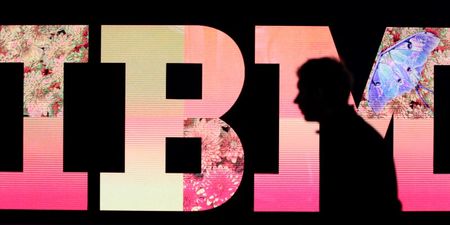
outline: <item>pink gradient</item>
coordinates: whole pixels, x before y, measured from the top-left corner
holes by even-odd
[[[319,129],[317,124],[305,122],[297,106],[293,101],[298,93],[296,72],[299,66],[304,63],[307,59],[328,56],[339,58],[330,32],[328,27],[257,26],[255,33],[255,57],[256,63],[275,63],[280,64],[280,119],[279,174],[255,174],[255,184],[254,188],[255,194],[254,211],[310,211],[317,212],[319,208],[319,139],[315,131]]]
[[[183,197],[186,193],[183,188],[183,176],[188,177],[193,174],[170,174],[165,172],[165,137],[184,137],[189,133],[182,129],[187,118],[206,118],[215,119],[220,117],[232,107],[241,92],[244,80],[244,62],[239,48],[229,36],[216,29],[203,26],[168,26],[112,27],[105,26],[103,36],[105,43],[103,50],[108,50],[111,59],[127,56],[120,60],[127,63],[127,80],[125,148],[125,173],[101,173],[101,210],[183,211]],[[165,64],[170,62],[202,63],[202,100],[165,99]],[[204,173],[208,184],[204,191],[211,193],[205,201],[209,208],[217,207],[229,200],[234,192],[228,189],[231,183],[235,189],[239,186],[241,177],[236,178],[235,174],[229,173],[230,168],[220,167]],[[134,64],[135,58],[131,57],[140,54],[137,49],[148,48],[142,65]],[[215,131],[221,131],[224,124],[220,123],[214,130],[203,129],[210,136],[215,136]],[[123,39],[115,37],[117,29],[129,30],[124,33]],[[118,45],[131,47],[123,47],[125,52],[115,53]],[[191,210],[207,210],[207,208],[192,207]],[[225,145],[216,145],[223,150]],[[141,75],[141,72],[147,70],[147,74]],[[204,144],[209,142],[202,140]],[[196,191],[192,195],[198,195]]]
[[[399,197],[402,202],[404,211],[450,211],[450,175],[446,174],[433,174],[433,118],[423,118],[429,116],[429,110],[423,107],[423,111],[409,106],[410,100],[415,100],[416,92],[404,94],[395,101],[391,102],[391,107],[387,107],[385,111],[375,116],[368,105],[367,101],[362,101],[359,105],[359,114],[364,117],[372,125],[383,135],[385,135],[392,117],[394,118],[394,156],[396,167]],[[431,70],[426,69],[422,74],[425,78],[434,76],[432,71],[433,65],[449,65],[447,54],[437,54],[432,53],[425,66]],[[385,37],[392,37],[392,33],[396,33],[399,35],[408,36],[413,32],[418,32],[423,30],[423,28],[386,28]],[[386,46],[386,40],[392,45],[394,40],[383,38],[380,49]],[[371,76],[370,76],[365,89],[365,95],[369,87]],[[439,33],[447,30],[439,28]],[[442,39],[442,45],[446,45],[446,42]],[[392,103],[396,103],[396,107],[392,107]],[[434,30],[438,28],[426,28]]]
[[[62,210],[87,210],[87,173],[63,172],[63,118],[24,118],[24,163],[23,172],[0,172],[0,209]]]
[[[185,117],[190,118],[204,118],[197,124],[209,123],[214,125],[195,126],[193,133],[185,131],[185,135],[202,137],[202,179],[198,178],[192,174],[184,174],[184,205],[186,211],[203,211],[210,210],[219,206],[231,199],[242,180],[243,171],[235,168],[244,168],[244,154],[240,139],[231,127],[230,132],[224,132],[222,128],[229,125],[218,119],[223,115],[233,106],[240,94],[244,83],[244,63],[242,55],[238,46],[228,35],[216,29],[203,26],[185,26],[185,63],[202,63],[202,100],[185,100]],[[239,162],[228,160],[225,155],[239,154]],[[208,164],[211,160],[220,158],[220,163]],[[235,143],[226,145],[227,140]]]
[[[275,63],[280,64],[280,118],[301,118],[300,111],[293,101],[298,93],[296,70],[308,59],[328,56],[338,58],[338,54],[328,27],[276,26],[257,26],[255,32],[255,63]]]
[[[119,176],[124,176],[128,173],[147,171],[151,171],[153,174],[141,173],[142,180],[151,179],[154,175],[158,176],[165,173],[165,137],[183,137],[183,117],[179,116],[169,116],[165,118],[158,118],[146,116],[140,117],[126,116],[125,143],[127,151],[125,155],[126,173],[101,173],[107,175],[113,174]],[[161,188],[165,188],[162,185]]]
[[[305,123],[300,115],[297,106],[291,102],[297,94],[296,84],[297,80],[295,73],[297,68],[309,58],[328,56],[338,56],[328,29],[323,27],[256,27],[256,53],[255,57],[257,63],[280,63],[280,173],[276,175],[269,175],[255,174],[255,211],[318,211],[318,137],[310,136],[314,130]],[[406,119],[394,118],[394,152],[399,192],[399,197],[403,204],[403,211],[450,211],[450,175],[440,174],[433,174],[433,119]],[[365,119],[379,131],[381,135],[385,135],[391,117],[378,119]],[[282,121],[288,121],[287,118],[304,122],[296,125],[291,120],[289,125]],[[348,102],[353,102],[351,96]],[[306,141],[301,142],[299,137]]]
[[[395,161],[399,196],[403,206],[403,211],[450,211],[450,175],[446,174],[433,174],[433,135],[434,131],[433,122],[433,118],[412,119],[402,118],[394,118],[394,157]],[[378,119],[366,119],[369,123],[377,129],[379,133],[385,136],[391,117]]]
[[[216,29],[203,26],[185,26],[185,63],[202,63],[202,74],[203,78],[202,91],[202,100],[185,100],[185,114],[187,118],[218,118],[227,112],[233,105],[241,92],[244,80],[244,63],[242,55],[239,48],[233,40],[226,34]]]
[[[399,196],[403,204],[403,211],[450,211],[450,174],[433,174],[433,119],[416,119],[416,120],[396,118],[394,122],[394,147],[396,163],[396,168],[399,187]]]
[[[254,211],[319,211],[319,135],[314,132],[318,129],[318,124],[314,123],[309,123],[303,120],[291,118],[289,119],[280,119],[280,136],[279,174],[275,175],[271,174],[255,174],[255,202]]]

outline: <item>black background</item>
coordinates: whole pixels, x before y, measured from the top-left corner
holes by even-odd
[[[202,212],[138,212],[98,211],[99,168],[91,168],[97,160],[108,158],[107,154],[100,152],[90,152],[93,161],[91,166],[85,166],[89,171],[89,211],[41,211],[19,210],[0,210],[0,224],[218,224],[253,224],[265,222],[272,224],[313,224],[317,223],[334,224],[321,217],[319,213],[283,213],[279,212],[267,213],[253,212],[253,180],[255,172],[277,172],[276,163],[271,156],[277,155],[278,138],[277,105],[276,95],[278,91],[273,83],[278,77],[276,65],[254,65],[255,25],[326,26],[330,27],[338,52],[355,76],[355,86],[353,92],[356,102],[359,102],[385,28],[389,26],[414,27],[450,27],[450,14],[412,15],[380,15],[376,13],[365,14],[341,13],[330,13],[315,9],[311,11],[307,8],[300,10],[281,10],[277,8],[261,11],[255,9],[239,11],[239,6],[218,3],[224,12],[218,13],[216,9],[208,10],[212,13],[205,13],[201,10],[179,13],[170,8],[147,7],[134,11],[126,9],[109,12],[107,8],[94,10],[88,5],[74,4],[68,12],[65,7],[58,9],[47,10],[44,6],[38,8],[31,14],[23,14],[19,11],[0,17],[0,25],[19,24],[88,24],[90,29],[89,61],[94,65],[100,63],[100,45],[101,25],[123,24],[142,25],[201,25],[210,26],[225,32],[237,43],[244,57],[246,76],[243,90],[236,104],[222,118],[234,128],[241,138],[245,151],[245,166],[244,179],[234,197],[225,204],[213,210]],[[401,218],[409,224],[438,224],[450,222],[450,212],[406,212]],[[258,118],[251,116],[256,114],[273,122],[265,124],[258,123]],[[7,92],[17,90],[13,87],[2,85]],[[441,148],[447,144],[440,140],[435,146]],[[444,125],[440,134],[445,141],[446,133]],[[256,79],[262,73],[267,74],[267,79]],[[76,159],[67,159],[69,164],[77,164]],[[86,76],[93,75],[95,71],[85,71]],[[386,138],[392,140],[392,128]],[[123,170],[123,165],[118,164],[116,170]],[[103,148],[108,150],[111,144],[107,143]],[[99,137],[107,139],[112,137],[106,135]],[[113,122],[114,127],[122,126]],[[92,127],[101,131],[101,127]],[[257,138],[264,134],[266,138]],[[438,118],[446,118],[442,114]],[[82,139],[84,134],[78,134]],[[441,70],[448,73],[448,69]]]

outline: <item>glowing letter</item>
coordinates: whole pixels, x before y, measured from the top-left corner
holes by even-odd
[[[216,207],[229,199],[239,186],[243,171],[243,150],[238,137],[227,124],[218,118],[231,108],[241,91],[244,79],[244,66],[242,56],[238,47],[226,34],[212,28],[199,26],[102,26],[102,62],[126,62],[126,96],[125,173],[101,173],[100,210],[131,210],[162,211],[205,210]],[[202,175],[175,173],[170,174],[165,172],[165,137],[202,137]],[[202,63],[202,98],[197,100],[166,99],[166,67],[168,63]]]
[[[270,27],[256,27],[255,50],[255,57],[256,63],[280,63],[280,121],[279,174],[255,174],[255,211],[319,211],[319,137],[315,132],[318,128],[318,124],[305,122],[298,108],[293,102],[298,92],[296,71],[300,65],[310,58],[329,56],[337,57],[337,53],[328,27]]]
[[[29,117],[24,118],[23,159],[23,172],[0,172],[0,209],[28,209],[51,210],[87,210],[87,173],[63,172],[63,62],[87,62],[88,26],[0,26],[0,62],[22,62],[24,66],[24,114]]]

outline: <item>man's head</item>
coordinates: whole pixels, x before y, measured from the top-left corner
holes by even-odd
[[[319,58],[317,59],[310,59],[298,69],[297,74],[299,78],[298,86],[299,93],[294,102],[299,105],[299,107],[307,121],[320,121],[325,116],[335,111],[348,107],[348,99],[352,83],[352,79],[351,75],[343,64],[335,59],[329,58]]]

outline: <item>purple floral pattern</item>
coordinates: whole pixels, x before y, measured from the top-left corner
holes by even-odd
[[[63,78],[63,64],[66,62],[88,62],[88,57],[89,37],[88,26],[82,25],[47,25],[43,26],[37,25],[22,26],[11,25],[7,26],[0,26],[0,62],[24,62],[24,116],[35,117],[57,117],[63,115],[63,91],[64,87]]]
[[[184,136],[189,137],[202,137],[202,162],[200,174],[184,174],[183,185],[184,183],[184,194],[183,207],[184,211],[202,211],[220,206],[233,196],[241,182],[244,169],[244,153],[243,148],[238,136],[231,127],[220,119],[209,119],[202,118],[198,119],[189,119],[185,120],[184,129]]]

